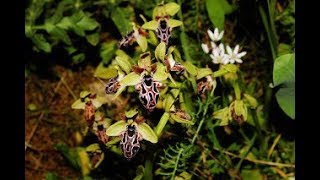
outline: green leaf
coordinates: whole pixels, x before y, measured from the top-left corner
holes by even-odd
[[[134,10],[131,6],[129,6],[124,8],[118,7],[114,8],[111,13],[111,18],[112,20],[115,24],[118,30],[121,34],[123,36],[124,36],[132,29],[131,24],[132,21],[134,21],[134,15],[135,17]]]
[[[83,30],[94,30],[97,26],[98,28],[99,24],[96,20],[91,18],[86,15],[84,15],[82,19],[76,23],[77,26]]]
[[[106,130],[106,134],[109,136],[119,136],[121,132],[125,131],[126,129],[127,124],[124,120],[120,120],[122,121],[119,121],[113,124]]]
[[[152,30],[156,30],[158,26],[158,22],[154,20],[147,22],[142,25],[142,28],[145,29]]]
[[[286,54],[281,56],[277,58],[276,59],[274,63],[273,76],[274,87],[275,86],[277,86],[283,83],[291,82],[295,82],[295,54],[293,53],[291,54]]]
[[[76,64],[83,62],[85,59],[85,54],[84,53],[81,53],[77,54],[73,56],[72,57],[72,62]]]
[[[132,86],[138,84],[140,81],[140,76],[137,74],[133,72],[131,72],[131,73],[127,75],[121,80],[120,79],[120,84],[123,86]]]
[[[294,86],[289,87],[281,88],[280,88],[278,92],[276,93],[276,97],[277,101],[281,108],[287,115],[293,119],[295,119],[295,90]]]
[[[61,40],[68,45],[71,45],[71,40],[65,30],[61,28],[50,23],[45,23],[45,28],[48,33],[54,37]]]
[[[243,169],[241,172],[241,177],[245,180],[262,180],[264,179],[259,170],[260,169],[255,169],[251,170]]]
[[[154,130],[158,136],[159,138],[160,136],[162,131],[170,117],[170,114],[168,112],[164,112],[160,119],[160,120]]]
[[[51,51],[51,47],[50,42],[49,44],[45,38],[44,38],[43,34],[34,34],[32,38],[32,40],[36,47],[41,50],[47,53],[50,53]]]
[[[96,33],[88,35],[86,37],[87,40],[92,46],[96,46],[99,42],[100,36],[99,38],[99,33]]]
[[[278,46],[278,57],[279,57],[286,54],[292,53],[292,46],[288,44],[282,43],[281,42]]]
[[[101,57],[104,64],[109,64],[109,63],[112,59],[113,58],[115,53],[117,49],[117,41],[113,40],[109,41],[107,42],[109,43],[102,43],[102,45],[100,51],[100,57]]]
[[[109,79],[117,76],[117,69],[116,69],[112,67],[105,67],[103,62],[101,62],[96,69],[94,73],[94,77],[96,77],[104,79]]]
[[[153,79],[156,81],[160,81],[160,82],[165,80],[167,79],[169,75],[166,71],[166,67],[161,63],[158,62],[157,65],[157,69],[153,76]]]
[[[180,5],[177,4],[173,2],[171,2],[164,5],[164,6],[166,13],[170,15],[170,16],[174,16],[180,9]]]
[[[163,63],[164,59],[166,52],[166,44],[163,42],[162,42],[156,47],[155,52],[155,57],[158,59],[162,60]]]
[[[224,30],[225,12],[221,3],[222,0],[206,0],[206,8],[210,19],[214,26],[220,30]]]
[[[45,180],[58,180],[59,178],[55,173],[51,172],[47,172],[46,175]]]
[[[152,143],[156,143],[158,142],[158,138],[154,131],[153,131],[149,125],[145,123],[142,123],[138,125],[139,130],[138,128],[138,130],[141,135],[142,135],[143,139],[144,139],[151,142]]]

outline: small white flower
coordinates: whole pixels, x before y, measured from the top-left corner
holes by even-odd
[[[228,63],[227,55],[225,54],[225,50],[223,45],[222,43],[218,46],[220,47],[216,47],[213,51],[211,55],[210,53],[211,60],[212,59],[214,64],[226,64],[227,61]]]
[[[215,28],[214,33],[209,29],[208,28],[207,32],[211,40],[214,42],[220,41],[222,39],[224,32],[225,31],[221,31],[220,34],[218,28]]]
[[[207,44],[202,43],[201,46],[204,52],[207,54],[209,53],[209,49]]]
[[[233,64],[236,62],[238,63],[242,63],[243,61],[241,60],[241,56],[242,58],[245,54],[246,56],[246,52],[244,51],[240,53],[238,52],[239,50],[239,45],[236,45],[236,46],[232,52],[232,48],[231,50],[230,46],[228,46],[226,47],[228,55],[227,53],[227,55],[230,63]]]

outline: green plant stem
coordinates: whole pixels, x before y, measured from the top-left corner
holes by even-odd
[[[239,85],[239,84],[236,80],[233,84],[234,92],[235,90],[235,95],[237,100],[241,100],[241,91]]]
[[[244,157],[244,160],[259,164],[267,165],[272,166],[284,167],[295,168],[295,165],[293,164],[288,164],[273,162],[261,160],[255,159],[251,159],[246,157],[245,159]],[[214,147],[213,149],[222,153],[226,154],[235,158],[241,158],[241,156],[234,154],[228,151],[222,150],[218,148]]]
[[[182,47],[185,57],[186,60],[191,61],[192,61],[191,57],[189,53],[189,49],[187,37],[185,32],[185,28],[183,24],[181,26],[180,40],[181,40]],[[182,11],[180,7],[180,11],[178,12],[178,16],[180,20],[180,21],[184,22],[183,21]],[[182,0],[178,0],[178,4],[179,4],[181,8],[181,1]]]
[[[153,177],[152,170],[153,169],[151,160],[149,159],[148,158],[145,162],[144,176],[144,180],[150,180],[154,179],[151,177]]]
[[[163,129],[164,129],[164,128],[170,117],[170,114],[167,112],[165,112],[162,116],[160,120],[154,130],[158,137],[160,137],[161,134]]]
[[[254,134],[254,135],[246,152],[242,155],[240,160],[236,166],[236,169],[238,172],[244,159],[248,154],[253,146],[256,138],[256,134]]]
[[[266,30],[267,35],[270,47],[272,55],[273,61],[276,59],[277,52],[275,38],[273,37],[273,33],[271,32],[272,30],[270,29],[268,21],[267,16],[262,6],[260,4],[258,8],[259,10],[259,12],[261,16],[263,24]]]
[[[259,123],[256,111],[256,109],[251,109],[250,111],[252,115],[253,120],[257,130],[259,138],[260,138],[261,141],[262,138],[262,132],[260,123]]]
[[[174,169],[172,173],[171,180],[174,180],[175,178],[175,174],[177,170],[180,158],[181,154],[182,155],[183,150],[182,147],[179,151],[178,155],[177,156]]]

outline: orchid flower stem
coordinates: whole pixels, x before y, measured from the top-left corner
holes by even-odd
[[[159,122],[155,128],[154,130],[157,136],[160,137],[161,134],[163,129],[164,129],[164,128],[170,117],[170,114],[167,112],[165,112],[162,116]]]
[[[239,85],[237,81],[236,80],[233,84],[234,89],[236,98],[237,100],[241,100],[241,93]]]

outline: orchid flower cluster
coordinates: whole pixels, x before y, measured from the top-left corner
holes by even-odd
[[[80,98],[72,104],[72,109],[84,109],[84,117],[90,130],[96,135],[101,143],[105,144],[107,148],[112,148],[118,141],[122,154],[126,159],[131,160],[139,151],[142,139],[153,143],[157,143],[163,129],[168,121],[172,123],[176,122],[187,124],[194,124],[191,116],[187,113],[182,101],[177,100],[183,95],[180,89],[181,84],[181,80],[187,78],[186,69],[178,51],[174,46],[169,46],[170,42],[170,37],[174,28],[182,25],[182,22],[171,18],[179,11],[180,7],[177,3],[161,3],[153,10],[153,20],[144,23],[142,26],[132,23],[133,30],[123,37],[119,43],[119,48],[116,52],[116,56],[112,62],[107,68],[99,66],[96,70],[103,73],[95,73],[95,77],[108,80],[105,84],[105,94],[112,95],[112,99],[116,99],[124,92],[128,93],[132,92],[134,96],[138,97],[141,106],[151,113],[157,108],[165,110],[156,127],[152,128],[148,125],[146,120],[142,114],[141,108],[132,108],[120,114],[120,119],[112,124],[112,119],[104,117],[101,109],[108,100],[102,96],[99,96],[95,93],[86,91],[80,92]],[[135,46],[135,42],[137,43],[141,52],[138,58],[131,58],[125,51],[128,46]],[[154,51],[151,50],[147,43],[152,43],[157,45]],[[132,86],[135,92],[129,91]],[[157,39],[152,39],[152,37],[157,37]]]

